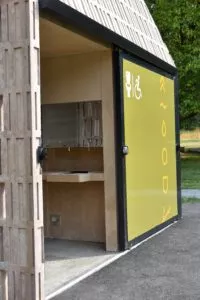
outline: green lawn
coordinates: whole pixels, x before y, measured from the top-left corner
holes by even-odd
[[[191,204],[195,203],[199,203],[200,201],[200,199],[198,198],[192,198],[182,197],[182,202],[183,204],[188,203],[193,203]]]
[[[200,189],[200,156],[188,155],[181,159],[181,170],[182,184],[182,188],[185,189]]]

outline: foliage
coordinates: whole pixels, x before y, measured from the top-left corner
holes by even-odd
[[[185,128],[185,120],[192,118],[195,120],[196,115],[200,114],[200,0],[146,0],[148,6],[159,28],[164,41],[165,41],[171,54],[174,59],[179,72],[180,92],[179,91],[181,125]]]
[[[181,127],[187,130],[193,130],[197,128],[198,127],[200,127],[200,114],[196,114],[196,115],[182,119],[181,125],[183,126]]]

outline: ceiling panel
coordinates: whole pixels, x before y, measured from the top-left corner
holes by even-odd
[[[41,57],[51,57],[68,55],[75,54],[91,52],[98,51],[104,51],[109,48],[107,48],[103,45],[97,43],[60,26],[54,23],[40,17],[40,29]]]

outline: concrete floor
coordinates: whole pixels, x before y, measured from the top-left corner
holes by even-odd
[[[62,240],[52,239],[46,239],[45,242],[45,292],[46,296],[50,295],[67,283],[75,279],[79,276],[102,264],[103,263],[117,254],[115,253],[106,253],[102,244],[86,242],[79,242]]]
[[[57,296],[54,300],[88,300],[92,299],[99,300],[190,300],[200,300],[200,202],[193,204],[187,204],[183,205],[183,219],[179,222],[158,235],[149,240],[136,249],[126,255],[102,270],[78,284],[61,295]]]

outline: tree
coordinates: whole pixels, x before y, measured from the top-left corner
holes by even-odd
[[[146,0],[147,4],[160,31],[164,41],[168,47],[171,54],[174,59],[179,72],[179,80],[180,88],[179,92],[180,106],[180,112],[181,126],[184,127],[188,119],[192,118],[196,121],[196,116],[200,115],[200,0]]]

